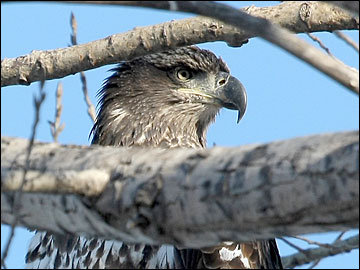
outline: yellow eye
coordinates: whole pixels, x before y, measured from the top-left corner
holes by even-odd
[[[178,79],[182,81],[186,81],[190,79],[192,75],[191,76],[191,72],[186,69],[182,68],[178,70],[177,69],[176,75]]]

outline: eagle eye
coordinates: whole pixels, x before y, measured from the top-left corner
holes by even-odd
[[[191,72],[188,70],[184,68],[179,68],[181,69],[176,70],[176,75],[177,79],[179,79],[181,81],[185,81],[189,80],[192,76]]]
[[[222,79],[218,81],[218,86],[222,86],[226,83],[226,79]]]

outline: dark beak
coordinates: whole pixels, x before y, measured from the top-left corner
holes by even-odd
[[[238,110],[238,116],[237,123],[239,123],[245,113],[247,105],[247,95],[244,87],[240,81],[231,75],[227,82],[223,87],[222,85],[221,98],[223,107],[233,110]]]

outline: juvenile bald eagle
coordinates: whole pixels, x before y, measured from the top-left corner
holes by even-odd
[[[176,147],[205,148],[207,128],[222,107],[238,111],[238,122],[244,114],[247,102],[245,89],[237,79],[231,76],[225,63],[209,51],[190,46],[137,58],[121,64],[114,69],[115,73],[106,80],[100,92],[100,109],[92,131],[93,135],[92,143],[101,145],[154,147],[171,148]],[[230,242],[223,243],[215,247],[199,249],[179,249],[170,245],[154,246],[142,244],[127,244],[122,242],[97,239],[86,239],[82,237],[62,236],[37,232],[33,239],[26,257],[27,267],[32,268],[209,268],[282,268],[280,257],[275,240],[256,241],[238,244]]]

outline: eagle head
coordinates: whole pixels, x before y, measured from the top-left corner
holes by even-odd
[[[206,147],[206,132],[208,127],[222,107],[238,111],[238,123],[244,114],[247,103],[247,98],[245,90],[241,82],[231,75],[228,68],[221,58],[217,58],[212,52],[193,46],[189,46],[136,58],[130,61],[124,62],[112,70],[115,73],[105,80],[104,84],[99,93],[100,97],[98,116],[93,128],[93,143],[105,145],[128,146],[183,147]]]

